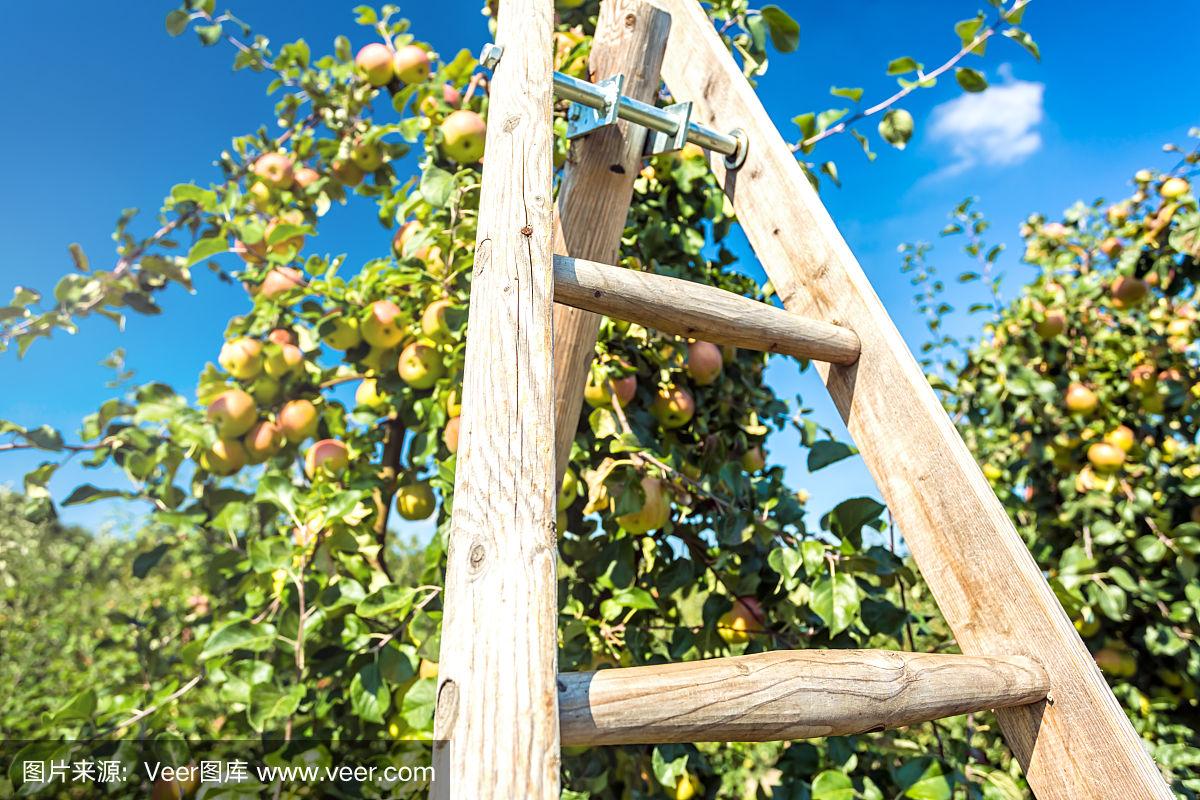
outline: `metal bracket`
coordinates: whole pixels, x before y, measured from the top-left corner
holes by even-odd
[[[496,67],[502,55],[504,50],[503,46],[493,43],[486,43],[483,47],[480,54],[479,59],[480,64],[487,69],[492,70]]]
[[[619,105],[625,77],[623,74],[617,74],[596,83],[595,87],[604,94],[604,109],[596,109],[578,102],[572,102],[569,106],[567,114],[568,129],[566,134],[568,139],[579,138],[597,129],[617,123],[618,117]]]
[[[659,109],[666,115],[675,119],[679,123],[676,132],[672,135],[648,128],[648,135],[646,140],[645,155],[650,156],[667,152],[677,151],[683,148],[687,142],[688,131],[692,107],[692,102],[682,102]]]

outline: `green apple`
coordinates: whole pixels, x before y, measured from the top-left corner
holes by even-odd
[[[312,402],[306,399],[296,399],[285,404],[279,412],[276,420],[289,443],[298,444],[315,435],[318,427],[319,417],[317,410]]]
[[[481,116],[473,111],[460,109],[449,114],[440,126],[443,139],[442,147],[447,156],[458,163],[467,164],[478,162],[484,156],[486,133],[486,124]]]
[[[392,56],[392,52],[386,45],[375,42],[367,45],[360,49],[355,58],[355,65],[358,70],[366,79],[369,84],[376,87],[384,86],[391,81],[394,75]]]
[[[240,389],[232,389],[221,393],[208,406],[207,417],[216,427],[218,436],[225,438],[232,438],[240,436],[250,430],[257,418],[257,409],[254,399],[246,392]]]
[[[397,512],[405,519],[412,521],[427,519],[433,512],[436,506],[436,499],[432,488],[428,482],[418,482],[402,486],[397,490],[395,500]]]
[[[359,325],[359,330],[363,339],[374,347],[385,349],[397,346],[404,337],[404,331],[401,326],[402,322],[402,310],[393,302],[389,300],[374,301],[368,308],[366,316]]]
[[[434,343],[418,341],[410,344],[404,348],[400,355],[397,368],[400,376],[406,383],[416,389],[430,389],[445,373],[445,366],[441,355]]]
[[[221,366],[234,377],[243,380],[250,380],[257,376],[263,369],[262,343],[253,339],[242,337],[223,344],[218,360]]]

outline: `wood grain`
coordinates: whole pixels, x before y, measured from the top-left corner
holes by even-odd
[[[640,169],[646,129],[623,121],[573,141],[559,192],[554,244],[555,253],[609,263],[616,261],[632,195],[634,181]],[[642,0],[605,0],[601,4],[589,62],[590,80],[597,81],[622,72],[625,76],[624,95],[652,103],[660,87],[660,69],[670,27],[670,16]],[[594,353],[601,318],[590,311],[559,305],[554,310],[555,344],[555,399],[557,478],[560,483],[566,469],[583,402],[582,395]]]
[[[1050,677],[1052,701],[999,711],[1001,728],[1039,798],[1073,800],[1080,798],[1170,798],[1169,790],[1070,621],[944,411],[866,277],[777,130],[696,0],[661,0],[672,16],[673,30],[663,74],[677,101],[694,101],[694,119],[721,131],[743,128],[749,136],[748,158],[739,171],[727,172],[718,158],[710,159],[752,245],[788,310],[855,329],[863,344],[860,359],[850,367],[817,366],[963,652],[981,655],[1027,655],[1041,661]]]
[[[859,338],[849,329],[804,317],[715,287],[667,276],[641,272],[585,260],[555,255],[554,260],[555,302],[629,321],[670,334],[763,351],[842,364],[852,363],[859,357]]]
[[[692,662],[564,674],[559,676],[559,704],[563,745],[653,744],[707,741],[772,741],[844,735],[895,728],[970,712],[1032,703],[1044,699],[1050,683],[1040,665],[1028,658],[994,658],[872,650],[811,650],[773,652]]]
[[[556,691],[557,611],[553,410],[551,241],[553,235],[551,89],[551,46],[553,6],[551,0],[505,0],[499,11],[497,41],[505,50],[492,78],[480,203],[477,245],[468,318],[469,334],[464,370],[463,407],[447,565],[435,736],[448,742],[435,747],[436,797],[474,800],[524,798],[555,800],[560,796],[560,753]]]

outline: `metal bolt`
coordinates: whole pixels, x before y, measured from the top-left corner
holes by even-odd
[[[483,46],[479,59],[482,66],[490,70],[495,68],[499,61],[503,53],[503,47],[494,43],[488,43]]]

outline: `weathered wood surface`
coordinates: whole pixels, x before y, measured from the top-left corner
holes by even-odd
[[[667,276],[641,272],[586,260],[556,255],[554,259],[555,302],[629,321],[670,334],[763,351],[842,364],[854,363],[860,348],[858,337],[849,329],[814,320],[711,286]]]
[[[1050,683],[1042,667],[1025,657],[995,658],[873,650],[811,650],[773,652],[692,662],[564,674],[559,676],[559,705],[564,745],[650,744],[705,741],[772,741],[844,735],[895,728],[975,711],[1026,704],[1044,699]]]
[[[755,251],[789,311],[853,328],[863,344],[859,360],[850,367],[817,366],[963,652],[981,655],[1029,655],[1042,663],[1051,679],[1051,701],[999,711],[1001,729],[1040,799],[1115,798],[1168,798],[1172,795],[1074,628],[937,399],[862,270],[802,172],[800,166],[695,0],[660,0],[672,16],[673,31],[662,73],[677,101],[694,101],[694,120],[719,130],[744,129],[749,137],[748,157],[739,171],[727,172],[718,157],[711,160]]]
[[[646,129],[623,121],[573,141],[559,192],[554,245],[556,253],[608,263],[616,262],[635,180],[640,169]],[[601,5],[589,63],[590,80],[597,81],[622,72],[625,76],[624,95],[652,103],[660,85],[660,69],[670,27],[669,15],[642,0],[604,0]],[[555,400],[557,480],[564,475],[583,403],[582,395],[593,358],[601,318],[590,311],[559,305],[554,310],[555,342]]]
[[[556,688],[557,622],[552,343],[552,247],[553,226],[551,102],[551,45],[553,6],[551,0],[505,0],[499,11],[497,42],[505,48],[492,80],[469,318],[469,335],[464,372],[463,407],[448,558],[435,729],[436,738],[449,740],[434,751],[439,769],[435,797],[475,800],[525,798],[556,800],[560,794],[560,751]]]

